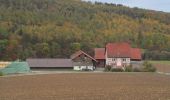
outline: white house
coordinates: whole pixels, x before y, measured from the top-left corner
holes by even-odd
[[[108,65],[113,67],[114,68],[120,68],[128,66],[131,64],[131,61],[141,61],[141,53],[139,48],[131,48],[130,44],[126,43],[108,43],[104,49],[103,47],[104,51],[103,49],[101,53],[101,47],[100,49],[100,53],[99,51],[96,47],[95,52],[95,57],[97,57],[97,59],[101,59],[97,62],[104,61],[105,61],[105,66],[107,66]],[[104,56],[105,58],[102,57]],[[96,65],[99,66],[101,65]],[[102,53],[103,52],[105,53]]]

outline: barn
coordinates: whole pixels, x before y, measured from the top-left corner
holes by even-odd
[[[48,70],[53,69],[51,70],[58,69],[73,69],[73,64],[71,59],[65,59],[53,58],[55,59],[49,58],[30,58],[26,60],[28,64],[32,70],[43,70],[43,69],[47,70],[48,68]]]
[[[70,58],[71,58],[73,62],[74,70],[94,70],[95,69],[95,65],[97,61],[97,60],[92,57],[86,53],[80,50],[81,51],[75,52],[77,53],[72,54]]]
[[[104,68],[105,66],[105,48],[95,48],[94,51],[95,55],[94,53],[94,57],[97,61],[96,66],[100,68]]]

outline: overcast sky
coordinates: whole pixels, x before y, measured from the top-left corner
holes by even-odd
[[[170,12],[170,0],[83,0],[86,1],[90,1],[95,2],[93,1],[105,2],[112,3],[121,4],[131,7],[136,7],[148,9],[155,10],[159,11]]]

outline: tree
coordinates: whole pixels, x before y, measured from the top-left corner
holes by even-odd
[[[81,44],[79,43],[71,43],[70,50],[71,48],[71,53],[73,53],[80,50],[81,48]]]
[[[48,43],[37,43],[34,48],[35,48],[36,52],[36,56],[38,57],[42,57],[40,58],[45,57],[49,57],[50,55],[50,49]]]
[[[11,60],[15,58],[25,59],[28,57],[68,57],[74,52],[81,49],[91,54],[93,53],[93,48],[100,47],[104,47],[106,43],[113,42],[130,42],[133,47],[140,47],[152,51],[156,50],[163,51],[170,51],[170,14],[168,13],[146,10],[138,8],[130,8],[125,6],[105,3],[106,4],[97,2],[94,4],[86,2],[82,2],[77,0],[0,0],[0,55],[2,60]]]
[[[59,57],[60,57],[61,51],[60,52],[61,48],[60,45],[58,43],[54,42],[52,42],[50,49],[51,47],[50,52],[50,54],[52,58]]]

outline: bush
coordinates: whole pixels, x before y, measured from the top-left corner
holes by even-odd
[[[3,74],[0,70],[0,76],[3,76]]]
[[[93,71],[90,69],[82,69],[82,71]]]
[[[105,70],[106,72],[111,71],[111,66],[107,65],[105,68]]]
[[[133,71],[134,72],[142,72],[142,69],[138,68],[134,68]]]
[[[132,72],[133,70],[132,65],[130,65],[124,68],[126,69],[123,71],[128,72]]]
[[[124,68],[126,69],[118,68],[113,68],[110,66],[106,66],[105,69],[106,72],[155,72],[156,70],[156,69],[152,64],[147,61],[146,60],[143,64],[143,68],[142,66],[137,68],[138,67],[134,68],[133,69],[132,65],[130,65],[126,67]]]
[[[143,69],[144,72],[155,72],[156,70],[156,69],[152,64],[147,61],[146,60],[143,64],[144,68]]]
[[[111,72],[122,72],[125,71],[121,68],[113,68],[112,67]]]
[[[105,71],[107,72],[111,72],[109,71],[114,72],[121,72],[125,71],[121,68],[112,68],[112,66],[109,66],[109,65],[105,67]]]
[[[152,51],[147,51],[149,50],[145,51],[144,56],[143,54],[143,58],[149,60],[147,59],[158,60],[170,60],[170,52],[166,51],[156,51],[158,50]]]

